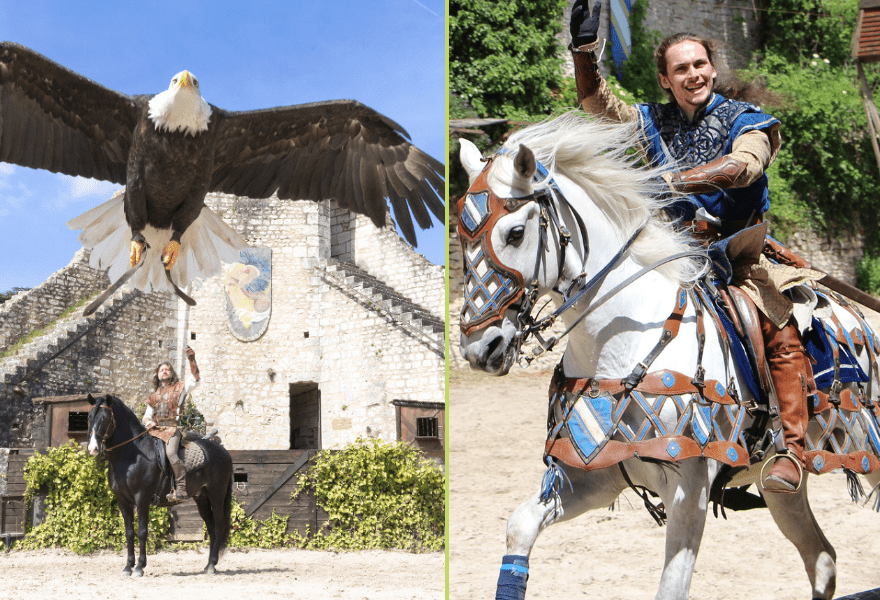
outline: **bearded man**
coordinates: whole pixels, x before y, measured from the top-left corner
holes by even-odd
[[[190,499],[186,489],[185,477],[186,473],[185,466],[178,456],[181,434],[178,426],[181,410],[186,397],[200,385],[200,375],[193,350],[187,346],[186,353],[191,373],[184,381],[180,381],[171,364],[167,362],[159,363],[153,376],[154,392],[146,402],[147,406],[143,419],[144,424],[150,434],[165,441],[165,449],[174,475],[175,485],[168,497],[169,501],[177,503]]]

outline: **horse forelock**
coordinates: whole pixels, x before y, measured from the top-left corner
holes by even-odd
[[[639,132],[635,123],[620,123],[589,118],[579,111],[571,111],[560,116],[515,132],[503,146],[503,158],[515,153],[521,143],[530,148],[538,161],[546,167],[551,177],[564,176],[583,189],[590,201],[620,228],[621,239],[625,239],[647,220],[646,228],[631,248],[630,254],[639,264],[648,265],[663,257],[694,248],[693,238],[675,229],[673,222],[658,218],[659,211],[673,199],[660,176],[669,167],[646,167],[638,165]],[[696,258],[677,260],[660,267],[656,270],[678,284],[689,284],[699,278],[705,270],[705,261]],[[513,177],[512,159],[495,161],[492,176],[500,180]]]
[[[113,412],[117,427],[121,425],[139,425],[140,421],[134,411],[118,397],[110,395],[98,397],[92,410],[93,412],[100,407],[101,411],[109,410]],[[110,398],[112,402],[107,402],[106,398]]]

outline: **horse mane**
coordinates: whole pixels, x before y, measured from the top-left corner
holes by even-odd
[[[113,399],[113,404],[118,410],[117,417],[119,413],[127,419],[130,419],[134,424],[143,428],[143,425],[131,407],[130,407],[120,398],[111,394],[105,394]]]
[[[515,132],[504,144],[505,156],[513,156],[521,143],[530,148],[552,177],[557,173],[562,174],[584,189],[592,202],[615,223],[619,224],[623,241],[647,220],[647,225],[631,248],[630,257],[643,266],[675,253],[699,248],[692,237],[676,228],[675,222],[663,218],[661,210],[676,198],[660,175],[670,167],[647,167],[640,164],[640,139],[637,123],[622,123],[588,117],[578,109]],[[672,261],[657,268],[657,272],[682,285],[691,285],[704,274],[708,261],[695,257]]]

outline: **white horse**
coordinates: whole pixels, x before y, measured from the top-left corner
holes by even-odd
[[[549,466],[539,492],[516,509],[507,524],[507,553],[503,558],[497,598],[524,598],[529,555],[538,535],[548,526],[609,505],[628,487],[656,492],[668,519],[665,553],[657,600],[687,599],[713,486],[726,464],[738,467],[727,487],[758,483],[762,464],[737,451],[747,444],[742,432],[754,421],[748,410],[754,398],[728,349],[705,296],[689,291],[706,272],[708,260],[691,238],[657,215],[665,202],[656,198],[657,171],[634,166],[635,131],[630,126],[599,122],[571,113],[515,133],[489,164],[472,143],[462,139],[460,159],[470,178],[469,192],[458,202],[459,228],[465,259],[465,303],[461,317],[461,353],[473,368],[504,376],[518,358],[529,336],[545,343],[530,311],[538,297],[549,295],[562,305],[571,297],[570,308],[559,315],[569,329],[567,346],[555,379],[570,384],[551,399],[551,425],[572,428],[571,417],[582,416],[581,428],[598,440],[606,433],[606,441],[586,468],[573,466],[548,441]],[[832,406],[822,413],[824,423],[844,414],[850,419],[848,428],[840,421],[824,429],[812,420],[807,450],[817,451],[837,442],[863,462],[848,462],[849,473],[871,471],[865,477],[872,488],[880,482],[878,444],[875,416],[861,402],[870,394],[877,402],[876,340],[855,311],[825,303],[846,332],[863,332],[871,340],[857,352],[858,362],[871,381],[864,385],[843,384],[859,398],[852,412],[843,413]],[[815,598],[831,599],[835,588],[835,552],[815,521],[804,485],[794,494],[762,494],[778,527],[800,552]],[[723,396],[708,403],[698,394],[663,395],[649,391],[624,396],[644,398],[622,410],[620,383],[646,362],[674,318],[678,306],[680,327],[646,368],[655,383],[667,372],[703,380]],[[605,401],[604,413],[577,408],[577,399]],[[643,405],[655,408],[657,423],[648,423]],[[701,455],[681,459],[688,447]],[[773,449],[765,446],[764,461],[772,460]],[[707,410],[714,414],[716,424],[706,423]],[[814,460],[815,471],[822,471],[822,460]],[[632,447],[647,449],[635,458]],[[702,329],[706,343],[696,342]],[[577,391],[595,381],[593,389]]]

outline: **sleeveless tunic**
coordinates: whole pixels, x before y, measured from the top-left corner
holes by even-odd
[[[184,380],[176,383],[158,388],[145,403],[153,409],[153,420],[158,426],[150,430],[150,434],[161,439],[167,443],[177,430],[178,403],[185,386]]]

